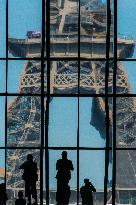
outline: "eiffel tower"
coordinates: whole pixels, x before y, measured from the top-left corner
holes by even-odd
[[[8,138],[7,145],[11,147],[13,146],[20,147],[37,147],[40,143],[40,126],[41,128],[40,120],[41,106],[39,97],[25,96],[17,96],[8,106],[8,133],[7,131]],[[76,55],[76,46],[71,47],[71,42],[74,42],[75,38],[71,37],[67,32],[72,32],[69,24],[67,18],[71,19],[72,25],[77,24],[77,14],[72,10],[65,14],[67,0],[63,2],[63,5],[57,2],[52,0],[51,3],[52,8],[51,13],[51,25],[57,29],[57,34],[52,35],[51,40],[51,56],[59,57],[57,55],[68,57],[72,55]],[[135,137],[136,125],[136,103],[134,98],[117,98],[117,145],[123,147],[130,147],[134,146],[136,142]],[[74,94],[78,92],[78,62],[74,61],[52,61],[50,68],[50,87],[51,93],[72,93]],[[81,55],[87,57],[85,61],[81,62],[80,69],[80,93],[104,94],[105,90],[105,62],[97,60],[98,61],[87,61],[88,55],[90,56],[89,50],[85,51],[84,48],[84,42],[81,41],[83,50],[81,50]],[[105,30],[106,25],[105,21],[106,19],[104,13],[106,14],[105,5],[96,8],[96,14],[93,9],[93,15],[90,13],[89,17],[87,17],[84,9],[91,5],[83,5],[82,10],[83,8],[81,27],[81,32],[86,35],[92,30],[91,26],[95,27],[95,32],[93,34],[94,41],[93,50],[95,56],[103,57],[105,50],[105,41],[102,49],[98,49],[100,44],[95,44],[95,40],[102,42],[101,38],[106,35]],[[15,150],[8,150],[7,159],[7,188],[10,190],[14,190],[23,189],[24,185],[21,179],[21,172],[18,167],[26,160],[27,155],[31,150],[25,150],[17,149]],[[41,93],[41,66],[40,61],[32,60],[26,61],[26,62],[19,81],[19,93]],[[30,38],[32,39],[24,39],[20,40],[16,39],[9,39],[9,50],[13,55],[23,57],[38,56],[41,48],[41,39]],[[96,119],[98,114],[102,113],[101,121],[104,126],[105,119],[105,98],[93,98],[95,103],[93,103],[91,120],[91,124],[100,132],[101,136],[105,135],[105,132],[100,124]],[[117,93],[124,94],[131,93],[131,87],[126,73],[122,64],[118,61],[117,70],[117,77],[116,81]],[[126,58],[133,56],[134,45],[134,41],[126,39],[118,39],[118,57],[122,57]],[[113,76],[113,65],[111,61],[109,68],[109,93],[112,93],[113,83],[112,84]],[[64,42],[64,47],[66,52],[59,53],[59,43],[62,43],[64,39],[60,40],[59,35],[64,37],[68,36]],[[31,152],[38,163],[40,158],[39,150],[32,149]],[[44,84],[45,92],[47,88],[46,81],[47,83],[46,66],[45,64]],[[111,128],[112,126],[112,102],[109,101]],[[61,10],[62,19],[58,21],[60,17],[59,12]],[[123,186],[120,179],[118,186]],[[99,110],[95,116],[96,106]],[[99,15],[102,16],[103,21],[100,20]],[[37,186],[39,190],[40,180]],[[113,55],[111,51],[109,55]],[[57,7],[60,5],[61,9]],[[111,48],[113,43],[111,41]],[[91,56],[92,54],[92,47],[91,49]]]

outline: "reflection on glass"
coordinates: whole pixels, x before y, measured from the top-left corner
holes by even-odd
[[[126,94],[135,94],[136,92],[136,77],[135,73],[136,67],[136,63],[133,61],[128,61],[130,62],[124,61],[120,62],[122,63],[118,63],[117,76],[117,92],[121,94],[125,93]]]
[[[123,0],[118,0],[118,12],[117,10],[118,18],[118,29],[117,27],[118,33],[118,57],[121,58],[136,58],[135,42],[136,36],[135,28],[136,26],[136,19],[135,15],[136,5],[134,1],[130,0],[131,1],[126,0],[122,1]]]
[[[2,97],[1,95],[0,100],[0,120],[1,118],[0,123],[0,146],[5,146],[5,97]]]
[[[77,144],[76,139],[77,141],[77,133],[78,113],[77,109],[78,109],[77,103],[77,99],[75,98],[71,98],[63,97],[54,97],[50,103],[49,118],[49,145],[52,146],[67,146],[65,147],[72,146],[76,146]]]
[[[101,93],[104,94],[105,92],[105,62],[95,61],[81,61],[80,64],[80,93],[83,94],[88,94],[92,93],[93,94],[97,94]]]
[[[8,98],[8,103],[7,122],[7,142],[8,146],[14,146],[21,147],[30,146],[28,147],[40,146],[41,130],[40,132],[41,122],[41,112],[40,97],[19,96],[18,96],[18,97],[11,98],[13,99]]]
[[[99,116],[101,111],[99,110],[100,111],[96,113],[97,106],[99,106],[100,98],[96,99],[97,98],[82,97],[84,98],[80,98],[79,104],[80,108],[79,119],[80,119],[79,124],[80,122],[79,126],[80,132],[79,131],[80,139],[80,146],[83,147],[104,147],[105,145],[105,122],[101,117],[100,124],[99,121],[96,119],[100,117]],[[86,108],[86,111],[83,109]],[[105,113],[105,109],[103,112]]]
[[[20,169],[20,167],[23,163],[27,161],[27,155],[30,154],[33,156],[33,161],[37,163],[38,170],[37,172],[38,176],[38,180],[36,184],[37,193],[38,203],[40,200],[40,150],[36,149],[35,150],[31,149],[13,149],[15,150],[9,149],[11,150],[7,150],[7,180],[6,182],[7,190],[9,189],[10,191],[8,196],[9,198],[8,203],[14,204],[13,203],[17,197],[18,192],[19,190],[23,191],[25,197],[25,184],[23,179],[22,178],[24,171],[23,169]],[[15,192],[13,191],[18,190]]]
[[[109,154],[109,158],[108,173],[107,188],[107,204],[111,204],[110,203],[112,204],[112,171],[113,173],[112,169],[112,165],[113,167],[112,162],[112,151],[110,151]]]
[[[4,183],[5,179],[5,151],[6,150],[0,149],[0,184],[3,183]]]
[[[82,57],[93,58],[97,58],[101,57],[105,58],[106,46],[106,2],[98,1],[88,1],[81,0],[80,15],[81,20],[80,21],[80,49],[81,55]]]
[[[80,176],[79,174],[80,183],[80,187],[84,185],[84,179],[89,179],[89,180],[93,185],[95,187],[96,191],[93,195],[94,200],[94,204],[103,204],[104,196],[104,185],[105,167],[105,152],[103,151],[80,151],[79,162],[80,162],[79,166],[79,170]]]
[[[50,204],[56,204],[56,196],[57,184],[56,175],[57,173],[56,168],[56,164],[57,160],[61,159],[62,157],[62,151],[50,151],[49,156],[50,163],[49,164],[49,181],[50,189],[49,187],[50,195]],[[74,169],[75,170],[71,171],[71,179],[69,180],[69,184],[71,192],[70,199],[69,203],[72,204],[77,202],[77,170],[77,155],[76,151],[67,151],[67,158],[72,161],[72,162]]]
[[[116,132],[117,142],[117,146],[124,147],[135,147],[135,141],[136,143],[135,136],[136,129],[135,125],[136,123],[135,110],[135,98],[127,97],[118,97],[116,100]]]
[[[134,150],[117,150],[116,155],[116,202],[122,204],[130,204],[134,205],[136,202],[136,196],[135,192],[136,182],[136,171],[135,173],[136,167],[136,159],[135,161],[136,155],[136,151]]]
[[[19,0],[9,0],[9,29],[9,41],[8,45],[10,54],[9,55],[11,58],[12,56],[19,57],[31,57],[40,56],[41,54],[41,37],[42,17],[42,1],[33,0],[33,3],[28,0],[23,1],[23,0],[17,1]],[[13,11],[14,8],[14,13]]]
[[[76,61],[54,61],[52,62],[51,63],[50,80],[50,86],[51,94],[55,93],[60,94],[74,94],[78,93],[78,62]]]
[[[0,57],[5,57],[6,55],[6,2],[5,0],[1,0],[0,3],[1,4],[0,9],[0,17],[1,21],[0,32],[0,46],[1,44],[0,53]]]
[[[77,56],[78,48],[78,0],[72,1],[68,0],[64,1],[56,0],[58,1],[51,0],[50,3],[50,31],[51,29],[50,37],[51,45],[50,47],[51,51],[51,56],[59,57],[61,56],[62,57]]]
[[[26,61],[18,60],[20,61],[14,60],[10,60],[8,66],[8,92],[15,93],[33,93],[37,94],[41,92],[41,65],[40,61],[33,61],[35,60]]]
[[[4,93],[6,89],[6,61],[4,61],[0,60],[0,93]]]

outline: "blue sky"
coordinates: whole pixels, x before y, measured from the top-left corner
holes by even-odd
[[[28,31],[35,30],[41,30],[42,8],[42,0],[9,0],[9,37],[13,37],[22,38],[26,36],[26,32]],[[13,11],[14,9],[14,13]]]
[[[0,57],[5,57],[6,53],[6,49],[5,44],[6,46],[6,34],[5,36],[6,28],[6,1],[4,0],[0,0],[0,47],[1,45],[0,53]]]
[[[52,146],[77,146],[77,131],[78,123],[77,125],[78,117],[78,99],[72,97],[68,98],[64,97],[63,98],[57,97],[52,100],[50,104],[49,121],[49,145]],[[80,146],[100,147],[104,147],[105,145],[105,141],[101,138],[99,133],[90,123],[91,118],[92,98],[80,98],[80,102],[79,100],[80,106],[80,120],[79,124],[80,134]]]
[[[136,2],[133,0],[117,0],[118,4],[118,33],[119,33],[125,36],[129,36],[133,38],[136,42],[136,17],[135,13],[136,9]],[[136,48],[133,56],[133,58],[136,58]]]

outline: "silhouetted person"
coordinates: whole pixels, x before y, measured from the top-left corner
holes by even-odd
[[[67,159],[67,153],[68,152],[64,151],[62,153],[62,159],[57,160],[56,167],[57,173],[56,177],[57,181],[57,186],[56,201],[58,205],[65,205],[69,204],[69,200],[70,196],[71,193],[70,188],[68,184],[70,179],[71,179],[71,171],[75,170],[74,169],[72,162],[72,161]]]
[[[6,190],[6,186],[3,182],[1,185],[0,183],[0,205],[4,205],[8,199],[7,197]]]
[[[38,181],[38,177],[37,170],[38,172],[37,163],[33,161],[33,156],[30,154],[28,154],[27,157],[27,161],[24,162],[20,167],[20,169],[23,169],[24,171],[22,178],[25,182],[25,196],[28,197],[29,204],[31,204],[31,194],[34,199],[35,199],[35,203],[33,204],[37,204],[37,197],[36,182]]]
[[[93,205],[93,196],[92,192],[96,192],[96,190],[92,184],[91,183],[90,181],[89,183],[89,179],[84,179],[84,181],[85,185],[80,188],[80,192],[82,200],[82,204],[85,205]]]
[[[26,201],[23,197],[23,193],[24,192],[20,191],[18,193],[18,199],[16,199],[15,204],[16,205],[26,205]]]

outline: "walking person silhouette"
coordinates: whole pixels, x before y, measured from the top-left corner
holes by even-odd
[[[69,200],[71,192],[70,190],[70,186],[68,185],[69,181],[71,178],[71,171],[75,170],[74,169],[72,162],[72,161],[67,159],[67,153],[68,152],[64,151],[62,153],[62,159],[57,160],[56,167],[57,172],[56,176],[57,182],[57,186],[56,199],[57,205],[65,205],[69,204]]]
[[[28,205],[31,205],[31,195],[35,200],[34,205],[37,205],[37,197],[36,182],[38,181],[38,177],[37,170],[38,172],[37,163],[33,161],[33,156],[30,154],[28,154],[27,157],[27,161],[26,161],[20,166],[21,167],[19,168],[24,170],[23,176],[22,174],[22,178],[25,182],[25,196],[28,197],[28,203],[29,201]]]
[[[20,191],[18,193],[18,199],[16,199],[15,204],[16,205],[26,205],[26,201],[23,197],[23,193],[24,192]]]
[[[90,181],[89,183],[89,179],[84,179],[84,181],[85,185],[80,188],[80,192],[82,200],[82,204],[85,205],[93,205],[93,194],[91,193],[96,192],[96,190],[92,184],[91,183]]]

